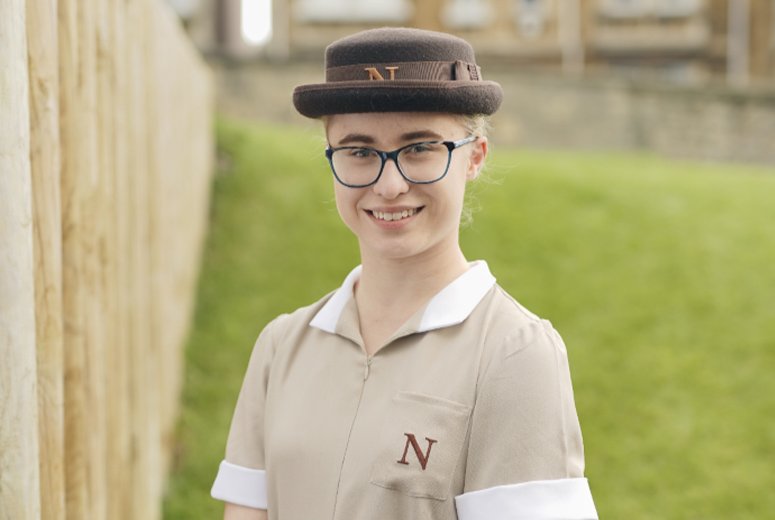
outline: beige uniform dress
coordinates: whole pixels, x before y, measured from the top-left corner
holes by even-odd
[[[255,346],[236,407],[226,449],[212,492],[213,497],[237,504],[267,509],[271,520],[436,520],[597,519],[594,504],[585,478],[582,440],[574,402],[565,346],[549,322],[532,315],[499,287],[484,261],[480,261],[436,295],[370,358],[364,351],[352,289],[361,271],[356,267],[340,288],[315,304],[277,318],[263,330]]]

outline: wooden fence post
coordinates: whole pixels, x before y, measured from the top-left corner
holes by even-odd
[[[98,212],[99,188],[97,163],[96,62],[96,38],[94,0],[61,0],[59,6],[60,28],[60,118],[62,157],[62,184],[63,307],[65,362],[66,500],[67,516],[75,518],[103,518],[105,511],[105,410],[104,355],[102,303],[99,275],[98,226],[102,217]]]
[[[64,443],[64,402],[63,387],[64,373],[62,311],[62,258],[60,186],[60,170],[57,0],[39,0],[27,2],[30,108],[30,125],[33,130],[30,135],[34,240],[35,290],[40,458],[40,500],[42,519],[65,520]]]
[[[0,251],[0,520],[23,520],[40,518],[39,487],[39,461],[36,384],[35,309],[29,125],[29,92],[27,56],[25,3],[21,0],[0,0],[0,113],[3,121],[0,125]]]
[[[148,43],[148,17],[147,0],[131,0],[126,3],[126,17],[128,58],[127,71],[128,144],[130,149],[128,173],[129,245],[127,253],[129,258],[130,300],[129,304],[130,348],[129,369],[130,387],[130,429],[133,445],[146,447],[155,442],[148,399],[150,387],[155,383],[152,377],[150,356],[152,343],[149,320],[150,286],[150,273],[148,183],[149,167],[147,139],[151,127],[148,123],[149,116],[146,103],[148,76],[145,48]],[[130,518],[154,518],[157,505],[152,502],[150,475],[152,470],[152,459],[148,448],[135,453],[132,460],[130,480],[132,512]]]

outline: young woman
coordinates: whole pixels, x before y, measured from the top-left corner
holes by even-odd
[[[502,95],[499,84],[483,80],[469,43],[446,34],[398,27],[364,31],[333,43],[326,51],[326,83],[296,87],[293,103],[302,115],[322,119],[329,145],[325,152],[334,175],[334,189],[339,215],[360,243],[361,264],[348,275],[341,287],[318,302],[273,320],[258,337],[238,400],[223,461],[211,493],[225,502],[227,519],[315,520],[320,519],[420,520],[597,519],[583,467],[583,451],[564,344],[551,325],[523,308],[497,285],[485,261],[468,262],[459,246],[459,229],[466,184],[477,177],[487,157],[486,116],[497,111]]]

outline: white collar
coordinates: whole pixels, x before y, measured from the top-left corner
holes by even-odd
[[[496,280],[489,270],[487,263],[483,259],[472,263],[470,268],[434,296],[425,308],[417,332],[423,332],[455,325],[463,322],[471,313],[494,284]],[[336,333],[336,326],[347,303],[353,296],[353,288],[360,276],[363,267],[359,265],[349,273],[341,286],[329,299],[311,321],[309,325],[329,333]]]

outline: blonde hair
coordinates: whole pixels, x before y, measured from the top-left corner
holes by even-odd
[[[487,136],[491,126],[489,116],[482,114],[473,114],[471,115],[465,114],[457,116],[459,121],[469,134],[479,137],[485,137]]]
[[[484,114],[458,115],[458,120],[470,136],[471,135],[478,137],[487,137],[491,126],[489,116]],[[465,191],[463,208],[461,214],[460,226],[465,227],[470,226],[473,221],[473,215],[479,208],[476,194],[470,185]],[[476,180],[481,179],[485,165],[482,165],[479,172],[476,177]]]

